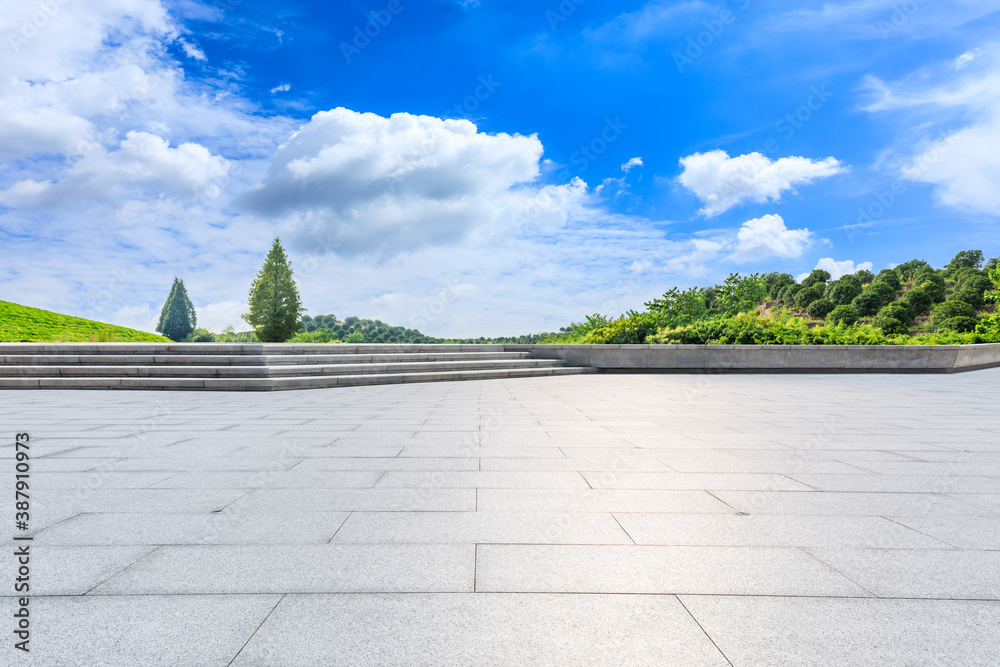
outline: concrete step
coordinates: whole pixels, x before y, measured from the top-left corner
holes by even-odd
[[[44,355],[7,355],[0,357],[0,366],[123,366],[243,366],[374,363],[495,360],[530,359],[532,354],[524,352],[459,352],[453,353],[332,354],[316,355],[307,354],[295,355],[265,355],[256,354],[222,355],[212,354],[190,355],[171,354],[155,355],[112,354],[100,355],[50,354]]]
[[[597,372],[592,368],[552,366],[537,368],[513,368],[416,373],[386,373],[305,377],[267,378],[115,377],[0,377],[0,389],[118,389],[151,390],[266,391],[324,388],[418,382],[473,380],[574,375]]]
[[[0,366],[0,377],[143,377],[234,378],[306,376],[428,372],[517,368],[538,368],[565,365],[561,360],[516,358],[511,359],[386,363],[328,364],[289,364],[277,366],[127,366],[123,365],[81,366],[76,365],[62,366]]]
[[[531,359],[532,355],[526,352],[483,352],[423,353],[406,353],[357,354],[353,353],[329,354],[269,355],[264,357],[268,366],[292,364],[345,364],[368,363],[420,362],[451,361],[504,360]]]
[[[272,380],[274,391],[304,389],[409,383],[538,377],[577,375],[597,372],[596,368],[555,366],[543,368],[513,368],[490,370],[469,370],[427,373],[407,373],[339,376],[276,378]]]

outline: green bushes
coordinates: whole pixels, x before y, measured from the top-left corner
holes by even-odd
[[[900,278],[897,272],[891,269],[885,269],[877,273],[876,280],[890,285],[897,292],[901,287],[901,283]]]
[[[822,298],[822,294],[814,287],[807,287],[798,291],[795,296],[794,302],[794,306],[800,310],[805,310],[814,302]]]
[[[865,290],[850,303],[859,316],[872,316],[876,314],[883,305],[883,301],[879,294],[871,290]]]
[[[934,304],[932,297],[922,288],[915,288],[904,294],[903,299],[910,307],[914,314],[917,315],[928,312]]]
[[[807,310],[808,316],[816,318],[823,319],[834,309],[835,305],[826,298],[813,301],[808,307]]]
[[[804,279],[802,280],[801,285],[805,287],[810,287],[817,283],[825,283],[829,281],[831,277],[830,273],[824,270],[819,269],[815,269]]]
[[[648,336],[655,333],[660,327],[658,319],[653,313],[636,313],[632,312],[627,315],[612,322],[608,325],[593,331],[580,342],[587,344],[643,344]]]
[[[970,305],[973,309],[978,310],[984,307],[985,303],[982,293],[974,291],[976,290],[963,287],[955,291],[948,299],[950,301],[959,301]]]
[[[961,282],[957,283],[958,289],[969,289],[981,295],[985,293],[991,286],[991,281],[984,275],[977,273],[973,273],[965,277]]]
[[[970,332],[977,328],[978,320],[974,317],[959,316],[946,319],[935,328],[939,331],[944,332],[952,331],[957,332]]]
[[[975,327],[976,312],[975,308],[964,302],[960,301],[947,301],[936,306],[931,313],[931,323],[935,330],[964,330],[952,328],[944,329],[944,323],[957,318],[965,318],[973,320],[973,326],[969,329],[963,329],[966,331],[970,330]],[[957,324],[953,322],[948,326],[955,327]]]
[[[827,294],[827,298],[836,305],[848,305],[858,296],[862,293],[862,288],[860,282],[852,276],[844,276],[844,277],[828,286]]]
[[[915,314],[912,308],[905,302],[894,302],[884,307],[879,313],[880,316],[896,319],[902,322],[908,326],[912,324]]]
[[[883,306],[893,302],[896,300],[897,288],[893,287],[891,283],[879,280],[878,280],[870,284],[866,289],[866,291],[874,292],[880,299]]]
[[[857,313],[853,307],[849,305],[838,305],[831,312],[826,319],[832,324],[850,326],[857,323],[859,318]]]
[[[875,281],[875,275],[871,270],[862,269],[853,274],[860,282],[863,285],[869,284]]]
[[[885,335],[904,335],[909,333],[909,325],[902,321],[893,317],[887,316],[886,314],[880,313],[872,322],[873,326],[880,329]]]

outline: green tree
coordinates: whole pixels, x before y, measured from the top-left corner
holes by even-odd
[[[962,268],[968,268],[979,269],[982,265],[984,261],[984,253],[980,250],[966,250],[958,253],[949,263],[945,268],[949,272],[955,272]]]
[[[195,309],[189,298],[184,283],[175,276],[172,288],[162,309],[156,330],[173,341],[182,341],[194,331],[197,322]]]
[[[242,316],[254,329],[261,342],[284,342],[296,334],[300,325],[300,316],[303,311],[299,295],[288,260],[277,237],[251,287],[249,297],[249,313]]]

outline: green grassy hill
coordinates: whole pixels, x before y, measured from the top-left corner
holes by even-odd
[[[0,300],[0,342],[170,342],[166,337],[140,331],[24,306]]]

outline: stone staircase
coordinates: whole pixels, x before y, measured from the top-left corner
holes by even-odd
[[[505,345],[453,345],[279,344],[43,343],[0,343],[0,389],[108,389],[268,391],[401,383],[550,376],[597,372],[595,368],[573,367],[558,359],[537,359],[528,351],[505,351]]]

